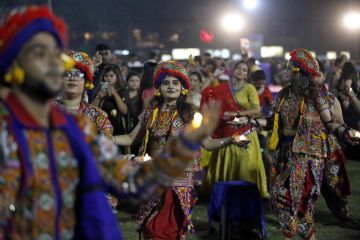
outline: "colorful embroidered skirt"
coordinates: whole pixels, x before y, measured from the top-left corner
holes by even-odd
[[[306,239],[314,233],[315,229],[313,216],[316,201],[320,193],[324,164],[324,159],[299,153],[292,153],[292,142],[290,138],[290,141],[284,142],[275,155],[275,161],[272,167],[271,185],[271,201],[272,207],[276,214],[284,235],[291,238],[297,234]]]

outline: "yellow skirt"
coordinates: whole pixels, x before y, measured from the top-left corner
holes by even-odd
[[[269,198],[269,193],[267,189],[266,175],[259,143],[257,132],[253,131],[247,136],[250,142],[247,149],[242,149],[235,145],[232,145],[213,152],[211,156],[207,173],[203,185],[205,191],[209,191],[214,183],[221,181],[243,180],[255,183],[258,187],[262,198]]]

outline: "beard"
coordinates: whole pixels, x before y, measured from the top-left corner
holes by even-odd
[[[38,79],[27,76],[24,82],[20,87],[21,91],[32,98],[33,99],[39,102],[46,102],[52,99],[57,96],[61,89],[56,90],[52,89],[43,81],[38,80]]]

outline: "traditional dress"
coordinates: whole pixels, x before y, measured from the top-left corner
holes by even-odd
[[[88,118],[89,120],[95,124],[97,131],[98,131],[106,136],[110,138],[113,136],[113,127],[110,122],[108,118],[106,113],[100,109],[83,101],[80,104],[79,110],[79,114],[83,116]],[[59,107],[63,107],[62,97],[56,100],[55,104],[59,106]]]
[[[309,239],[315,231],[314,220],[313,216],[314,214],[315,203],[319,195],[325,162],[329,155],[328,132],[323,123],[320,116],[321,112],[329,109],[326,92],[320,87],[315,86],[308,90],[307,79],[305,76],[313,78],[316,77],[319,68],[316,60],[312,57],[311,53],[304,49],[296,49],[291,52],[291,59],[295,67],[297,72],[302,71],[301,82],[291,83],[300,87],[305,86],[300,94],[299,90],[295,93],[292,85],[286,87],[279,92],[275,104],[275,114],[273,118],[273,130],[269,146],[271,150],[276,149],[274,162],[272,168],[271,204],[276,214],[284,235],[291,238],[298,234],[304,239]]]
[[[267,189],[266,176],[257,134],[255,130],[252,131],[249,126],[239,128],[227,123],[227,120],[221,119],[219,126],[212,137],[216,139],[247,133],[247,137],[251,142],[245,150],[235,145],[231,145],[216,151],[212,153],[206,177],[203,183],[205,189],[209,189],[216,181],[244,180],[255,183],[258,187],[262,198],[268,198],[269,194]],[[222,103],[221,116],[226,112],[237,112],[257,107],[259,107],[259,99],[255,87],[250,84],[246,84],[239,92],[232,93],[229,83],[225,82],[216,87],[210,88],[207,92],[203,94],[202,104],[213,101],[219,101]]]
[[[90,237],[100,239],[122,239],[117,227],[117,221],[107,204],[99,173],[97,169],[98,166],[106,182],[111,182],[112,186],[116,186],[119,195],[126,202],[127,191],[122,184],[126,179],[126,175],[122,174],[121,170],[128,161],[122,156],[116,156],[116,146],[104,136],[99,137],[93,124],[86,118],[79,117],[76,124],[74,117],[66,114],[54,106],[51,110],[50,119],[50,128],[42,128],[22,106],[14,95],[10,94],[4,104],[0,103],[1,137],[0,148],[1,152],[0,169],[0,239],[86,239]],[[154,181],[142,179],[145,188],[154,189]]]
[[[146,228],[145,232],[147,236],[150,236],[154,239],[160,239],[164,238],[171,239],[177,239],[182,238],[186,231],[192,229],[191,214],[193,206],[195,202],[193,195],[193,172],[198,170],[198,161],[184,171],[182,175],[175,179],[172,187],[166,190],[165,196],[142,205],[139,219],[139,223]],[[176,106],[171,106],[164,104],[159,108],[149,108],[144,111],[141,121],[148,131],[148,141],[145,140],[140,150],[141,152],[145,152],[152,156],[156,153],[160,153],[167,142],[180,134],[185,125],[183,121],[178,114],[176,110]]]
[[[112,192],[124,201],[141,201],[153,194],[159,194],[162,186],[167,186],[189,161],[192,155],[182,155],[183,159],[173,158],[183,153],[174,150],[174,145],[168,145],[163,156],[155,157],[154,161],[137,167],[129,165],[130,156],[117,155],[117,147],[107,137],[97,134],[94,124],[88,119],[81,116],[75,117],[66,113],[55,106],[50,107],[48,117],[48,128],[33,119],[34,112],[29,112],[14,94],[10,93],[4,101],[0,103],[0,239],[122,239],[118,226],[118,222],[107,203],[104,192]],[[0,26],[0,76],[1,84],[7,83],[15,88],[24,81],[33,81],[24,77],[25,70],[19,67],[15,68],[12,64],[26,43],[39,33],[47,32],[58,45],[50,47],[61,51],[66,43],[67,32],[65,22],[53,15],[46,6],[30,6],[12,10],[8,20]],[[62,59],[66,68],[73,67],[65,56],[52,55],[52,59],[58,63]],[[174,164],[170,170],[167,161],[170,156]],[[44,68],[50,68],[50,64]]]
[[[191,217],[192,208],[195,202],[193,185],[194,171],[198,170],[199,162],[197,160],[191,165],[179,176],[175,180],[171,187],[167,188],[164,195],[151,201],[144,203],[141,207],[138,220],[143,237],[153,239],[181,239],[185,238],[185,233],[193,228]],[[143,113],[140,121],[142,128],[140,135],[145,137],[140,150],[143,154],[148,153],[151,157],[161,153],[166,143],[172,141],[175,137],[179,135],[186,125],[179,113],[176,105],[168,105],[163,102],[158,105],[148,107]],[[154,87],[159,88],[163,80],[168,74],[179,79],[184,89],[190,89],[190,83],[184,67],[180,64],[173,61],[169,61],[158,65],[155,71],[154,78]]]

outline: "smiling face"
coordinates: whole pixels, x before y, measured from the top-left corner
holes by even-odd
[[[42,100],[48,100],[55,96],[61,90],[63,83],[63,77],[64,67],[61,58],[61,51],[55,39],[51,34],[44,32],[39,32],[32,37],[29,41],[24,44],[17,58],[18,65],[25,71],[25,82],[21,86],[24,92],[30,93]]]
[[[181,92],[181,88],[182,86],[180,81],[178,78],[168,75],[167,75],[163,81],[160,86],[160,90],[165,102],[176,100],[179,98]]]
[[[246,63],[241,63],[237,64],[234,70],[234,77],[238,80],[245,80],[246,82],[248,75],[248,67]]]
[[[85,88],[85,76],[80,70],[73,68],[71,70],[65,73],[64,79],[63,94],[65,99],[69,96],[74,96],[79,97],[83,95]]]

